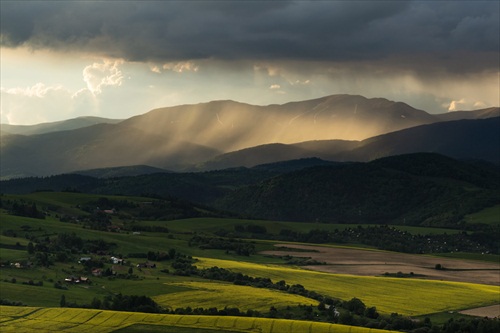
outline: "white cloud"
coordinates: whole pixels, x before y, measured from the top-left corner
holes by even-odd
[[[468,110],[485,108],[489,106],[485,103],[486,102],[480,101],[469,102],[464,98],[463,98],[459,100],[453,100],[449,103],[448,107],[448,111]]]
[[[156,65],[150,65],[150,70],[155,73],[159,73],[157,74],[161,73],[161,71],[160,67],[159,67]]]
[[[1,88],[2,92],[7,94],[14,95],[19,95],[29,97],[33,97],[44,98],[48,94],[55,91],[65,90],[61,85],[52,86],[48,86],[40,82],[30,87],[23,88],[19,87],[11,88],[7,89]]]
[[[74,93],[60,85],[50,86],[43,83],[37,83],[30,87],[22,88],[18,87],[12,88],[1,88],[1,122],[11,124],[33,124],[56,121],[83,115],[90,115],[98,113],[96,97],[86,88],[81,89]]]
[[[103,60],[103,63],[93,63],[92,65],[86,66],[83,70],[83,79],[86,84],[88,89],[92,94],[97,95],[102,93],[103,87],[108,86],[120,86],[122,83],[124,78],[123,74],[120,69],[120,67],[123,63],[123,60]]]
[[[275,89],[279,89],[282,87],[278,84],[272,84],[269,88],[273,90]]]
[[[466,103],[465,99],[461,98],[463,99],[458,100],[454,100],[450,102],[448,109],[448,111],[456,111],[460,109],[461,109],[460,105],[464,105]]]

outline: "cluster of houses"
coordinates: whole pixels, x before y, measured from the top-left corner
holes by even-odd
[[[72,276],[64,279],[65,282],[68,283],[76,284],[85,283],[90,283],[90,279],[86,277],[80,276],[81,277]]]
[[[72,283],[76,283],[87,282],[88,278],[80,277],[78,278],[73,276],[66,279],[65,278],[65,282]],[[111,256],[109,260],[114,265],[125,265],[126,261],[124,259],[113,256]],[[144,263],[140,263],[135,266],[138,268],[156,268],[156,263],[145,262]],[[91,272],[92,276],[99,277],[103,275],[104,271],[102,268],[94,268]],[[91,257],[81,257],[78,262],[78,263],[82,264],[91,260]],[[118,267],[113,266],[113,271],[116,272],[117,268],[119,271]]]

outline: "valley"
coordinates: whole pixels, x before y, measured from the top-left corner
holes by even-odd
[[[310,331],[353,332],[449,332],[472,326],[493,333],[499,329],[500,221],[498,150],[498,108],[435,116],[398,102],[347,95],[334,95],[320,99],[261,107],[229,101],[221,101],[160,109],[122,121],[96,118],[21,128],[3,127],[13,133],[2,133],[0,196],[0,327],[1,331],[76,332],[297,332]],[[363,137],[349,137],[339,129],[351,131],[372,120]],[[257,130],[249,118],[271,127],[272,131]]]

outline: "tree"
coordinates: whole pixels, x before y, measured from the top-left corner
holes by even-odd
[[[27,250],[30,255],[33,254],[34,254],[35,250],[34,246],[32,242],[29,242],[27,248]]]
[[[345,303],[345,308],[350,311],[354,313],[359,315],[363,315],[366,309],[366,306],[360,299],[356,298],[352,298],[351,300]]]
[[[60,303],[60,307],[65,307],[66,305],[66,299],[64,294],[62,295],[61,296]]]

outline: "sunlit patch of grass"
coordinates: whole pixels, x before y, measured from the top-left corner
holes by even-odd
[[[98,332],[102,333],[115,332],[135,332],[132,325],[143,325],[143,327],[158,327],[152,332],[159,332],[163,326],[167,328],[165,332],[172,331],[172,327],[200,329],[211,329],[221,332],[257,332],[280,333],[285,332],[296,333],[303,332],[368,333],[389,332],[387,331],[326,323],[279,319],[247,317],[216,316],[174,315],[153,314],[66,308],[44,308],[36,309],[30,308],[26,311],[21,307],[0,306],[0,332],[5,333],[15,333],[19,332],[28,333],[56,332],[73,333]],[[14,314],[16,310],[20,311],[18,315]]]
[[[153,298],[157,303],[163,306],[172,308],[172,309],[189,307],[194,308],[206,308],[216,307],[220,309],[227,307],[237,308],[241,311],[253,310],[262,311],[268,311],[271,306],[278,308],[283,308],[287,306],[306,305],[318,306],[318,302],[312,299],[279,291],[247,286],[239,286],[225,283],[205,282],[181,282],[172,285],[191,288],[192,290],[157,296]]]

